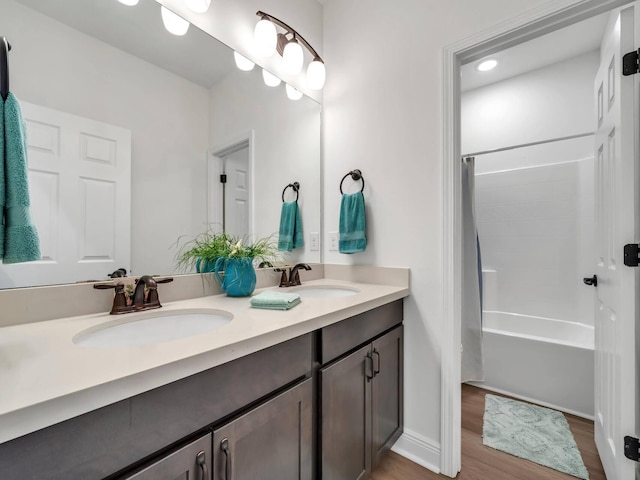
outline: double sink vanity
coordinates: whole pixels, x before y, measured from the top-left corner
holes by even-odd
[[[403,298],[409,294],[409,272],[405,269],[319,265],[312,276],[303,276],[303,286],[287,289],[299,293],[303,303],[286,312],[250,308],[249,298],[234,298],[219,294],[176,300],[168,294],[175,284],[158,288],[163,301],[161,309],[123,315],[99,313],[11,324],[0,327],[0,380],[3,386],[0,402],[0,478],[5,479],[221,479],[225,480],[276,479],[364,480],[402,432],[403,334]],[[258,291],[279,288],[269,278]]]

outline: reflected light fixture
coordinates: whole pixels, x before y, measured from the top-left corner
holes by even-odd
[[[497,66],[498,62],[497,61],[493,59],[489,59],[480,63],[477,67],[477,70],[484,72],[489,71],[493,69]]]
[[[189,22],[163,6],[161,6],[161,12],[163,23],[166,29],[171,33],[178,36],[181,36],[186,34],[190,25]]]
[[[286,88],[285,86],[287,97],[291,100],[298,100],[302,98],[303,94],[298,90],[294,87],[288,84],[286,84]]]
[[[184,0],[184,2],[187,6],[191,10],[196,13],[205,13],[209,8],[212,0]]]
[[[278,77],[263,69],[262,72],[263,78],[265,85],[272,87],[276,87],[281,84],[281,79]]]
[[[234,58],[236,65],[240,70],[245,71],[250,71],[254,68],[255,64],[255,63],[245,57],[237,52],[234,51]]]
[[[120,3],[129,6],[134,6],[138,4],[139,0],[118,0]]]
[[[296,75],[301,71],[304,63],[304,53],[302,45],[308,50],[313,59],[307,69],[307,84],[310,89],[319,90],[323,88],[326,77],[326,70],[323,60],[313,48],[298,32],[282,21],[262,11],[258,11],[256,15],[260,17],[255,29],[254,36],[259,52],[266,51],[267,45],[271,48],[269,55],[275,50],[283,57],[283,64],[285,71],[291,75]],[[276,25],[284,29],[286,33],[277,33]]]

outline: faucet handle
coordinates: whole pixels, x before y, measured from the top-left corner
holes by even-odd
[[[93,289],[115,289],[115,294],[113,304],[110,313],[112,315],[126,313],[129,309],[126,304],[126,298],[124,292],[124,284],[120,282],[110,282],[106,283],[97,283],[93,285]]]
[[[287,270],[286,268],[276,268],[275,267],[274,272],[281,272],[281,275],[279,287],[287,287],[288,285]]]
[[[173,281],[174,280],[172,277],[156,278],[154,276],[154,280],[155,280],[157,284],[164,283],[169,283]]]

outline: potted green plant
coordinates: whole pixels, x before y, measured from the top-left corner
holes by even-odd
[[[220,233],[204,232],[193,239],[185,242],[179,250],[176,260],[178,269],[184,271],[194,270],[198,273],[213,273],[220,284],[221,288],[230,296],[249,296],[255,288],[256,280],[254,262],[273,262],[278,256],[277,245],[271,237],[262,238],[252,241],[247,237],[237,237],[225,232]]]

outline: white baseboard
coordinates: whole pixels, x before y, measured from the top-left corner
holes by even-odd
[[[423,437],[412,431],[405,429],[403,434],[393,446],[392,451],[438,474],[440,473],[440,445],[427,438]]]

